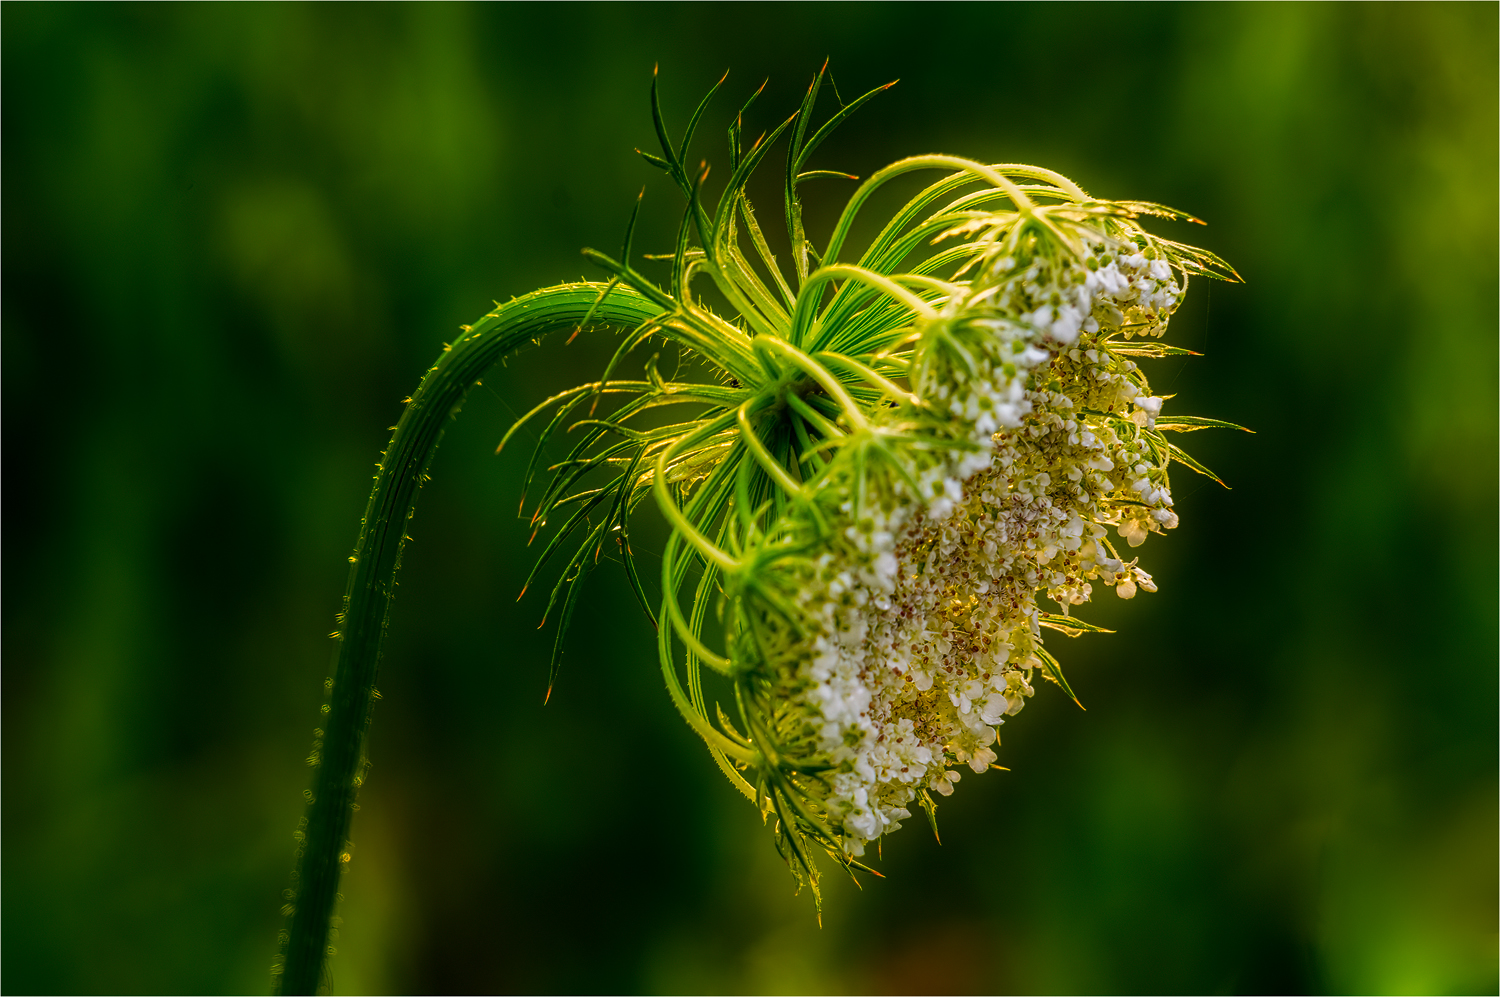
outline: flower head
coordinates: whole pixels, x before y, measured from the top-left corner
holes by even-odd
[[[628,261],[593,255],[616,276],[600,300],[622,284],[660,303],[661,314],[636,329],[620,350],[660,336],[717,368],[722,384],[668,382],[649,364],[646,381],[604,379],[560,397],[556,425],[576,406],[609,390],[630,400],[599,420],[538,507],[538,521],[567,502],[581,503],[565,532],[592,508],[608,507],[564,575],[569,599],[603,537],[616,535],[643,606],[650,599],[629,558],[628,511],[650,492],[674,529],[663,555],[659,647],[669,693],[726,774],[775,826],[777,842],[797,876],[816,887],[815,848],[854,868],[871,844],[952,791],[964,771],[981,775],[1000,760],[1000,728],[1023,709],[1041,677],[1072,693],[1042,633],[1099,630],[1071,615],[1102,584],[1126,600],[1156,584],[1120,551],[1176,526],[1168,467],[1174,460],[1203,471],[1162,434],[1215,423],[1167,417],[1136,359],[1182,352],[1159,342],[1193,275],[1235,278],[1214,255],[1146,233],[1142,216],[1188,217],[1152,204],[1099,201],[1050,170],[931,156],[898,161],[862,183],[820,252],[801,229],[802,165],[827,128],[805,137],[821,74],[792,123],[786,199],[794,272],[786,273],[768,248],[743,185],[770,141],[743,150],[731,128],[732,179],[712,211],[702,202],[702,177],[686,173],[688,136],[676,147],[658,118],[664,156],[648,158],[678,181],[689,201],[669,286],[647,280]],[[893,177],[918,169],[942,169],[946,175],[912,200],[848,263],[847,234],[870,194]],[[739,313],[730,321],[709,311],[689,290],[696,275],[706,275]],[[629,428],[636,414],[689,403],[699,414],[657,429]],[[729,700],[709,707],[703,668],[721,675]],[[618,474],[605,488],[581,489],[579,467]],[[769,284],[739,246],[746,234]]]

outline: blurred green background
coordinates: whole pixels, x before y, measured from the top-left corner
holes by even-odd
[[[727,66],[733,71],[697,147],[723,170],[727,115],[768,75],[753,132],[787,115],[825,55],[844,98],[901,77],[820,151],[818,166],[859,172],[927,150],[1048,165],[1103,196],[1160,200],[1207,218],[1209,229],[1159,228],[1217,250],[1247,277],[1244,286],[1196,284],[1172,329],[1201,359],[1155,362],[1156,389],[1179,393],[1172,410],[1233,419],[1259,434],[1195,434],[1189,448],[1235,487],[1179,476],[1180,530],[1145,549],[1160,595],[1099,603],[1087,618],[1121,629],[1062,647],[1086,714],[1049,687],[1004,731],[1003,772],[969,779],[941,810],[943,845],[914,820],[861,891],[830,871],[821,931],[759,824],[669,706],[645,623],[617,570],[598,572],[548,707],[540,603],[514,601],[528,559],[516,510],[520,453],[491,454],[513,413],[598,371],[611,337],[552,342],[488,377],[446,439],[420,506],[382,678],[334,977],[337,992],[1496,992],[1497,982],[1497,9],[1495,5],[673,5],[6,5],[3,11],[4,977],[5,992],[263,992],[267,984],[331,630],[372,466],[406,395],[447,337],[500,299],[585,273],[580,246],[617,247],[636,190],[648,187],[638,248],[667,248],[679,207],[666,182],[630,151],[654,142],[646,97],[655,61],[675,128]],[[811,187],[816,232],[848,193]]]

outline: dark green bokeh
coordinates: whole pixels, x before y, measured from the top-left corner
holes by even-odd
[[[1497,7],[1473,6],[178,6],[8,5],[4,8],[4,989],[9,992],[255,992],[266,988],[331,629],[372,464],[406,395],[446,336],[500,299],[584,273],[580,246],[616,247],[635,191],[648,185],[640,246],[666,246],[678,207],[666,183],[630,152],[653,141],[645,96],[652,63],[662,63],[667,115],[676,125],[727,65],[734,72],[698,148],[722,169],[721,127],[744,94],[769,75],[754,131],[787,114],[826,54],[844,97],[902,77],[820,152],[821,166],[860,172],[927,150],[1048,165],[1104,196],[1161,200],[1209,219],[1209,229],[1162,229],[1220,252],[1247,277],[1245,286],[1195,284],[1173,336],[1208,355],[1153,371],[1177,410],[1247,423],[1258,436],[1199,434],[1187,441],[1235,490],[1179,475],[1180,530],[1144,548],[1161,594],[1099,603],[1087,617],[1121,630],[1062,647],[1087,714],[1049,687],[1005,732],[1004,773],[969,778],[941,811],[942,847],[914,820],[861,893],[831,873],[821,931],[758,823],[673,712],[656,672],[649,631],[616,570],[597,573],[548,707],[539,603],[513,601],[526,563],[515,454],[490,455],[513,412],[598,371],[608,338],[550,344],[488,377],[445,442],[419,510],[384,672],[334,974],[338,991],[1489,992],[1496,991]],[[826,221],[848,192],[822,180],[813,217]]]

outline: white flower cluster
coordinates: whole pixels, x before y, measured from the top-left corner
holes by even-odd
[[[1067,610],[1088,600],[1095,582],[1113,586],[1122,599],[1156,588],[1148,574],[1120,558],[1105,536],[1110,524],[1133,548],[1150,532],[1177,526],[1164,461],[1143,437],[1162,408],[1133,362],[1111,351],[1130,335],[1160,335],[1182,292],[1166,262],[1127,244],[1124,254],[1100,236],[1083,256],[998,258],[947,303],[924,335],[914,389],[952,428],[954,446],[913,447],[910,484],[887,487],[875,509],[843,505],[846,543],[823,555],[804,595],[815,623],[793,686],[817,729],[818,749],[831,766],[822,803],[851,856],[911,815],[908,807],[926,792],[951,793],[961,764],[980,774],[996,762],[997,728],[1024,707],[1037,668],[1045,666],[1039,631],[1047,617],[1036,602],[1040,590]]]

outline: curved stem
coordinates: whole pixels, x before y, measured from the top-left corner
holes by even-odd
[[[670,629],[661,626],[658,630],[658,656],[669,695],[680,714],[691,727],[710,747],[740,761],[755,765],[761,760],[758,754],[733,741],[712,726],[705,717],[697,712],[688,696],[681,686],[671,648]],[[669,540],[664,555],[664,560],[673,553],[675,545]],[[747,795],[753,800],[753,792]]]
[[[575,327],[586,318],[601,325],[633,326],[659,313],[662,307],[633,290],[617,287],[600,300],[601,283],[579,283],[542,290],[502,305],[468,329],[462,339],[445,349],[410,400],[382,457],[360,528],[340,620],[338,659],[328,698],[311,799],[299,842],[292,919],[275,988],[281,994],[312,994],[322,981],[339,881],[348,854],[347,843],[357,791],[362,782],[364,735],[369,721],[379,661],[389,621],[396,574],[418,494],[443,431],[476,381],[507,353],[550,332]]]
[[[795,499],[805,498],[801,484],[793,479],[787,471],[768,450],[755,431],[749,420],[749,410],[753,403],[752,399],[737,409],[737,419],[742,438],[753,457],[771,479],[791,497]]]
[[[671,496],[667,476],[669,462],[676,453],[733,425],[735,421],[735,413],[729,412],[715,419],[697,432],[674,443],[658,454],[653,477],[653,493],[662,512],[676,532],[705,559],[714,562],[721,570],[733,571],[739,567],[739,562],[721,550],[704,536],[683,513]]]
[[[850,371],[881,390],[895,400],[916,406],[921,404],[921,400],[914,394],[903,389],[890,380],[859,361],[837,352],[824,351],[813,355],[814,359]]]
[[[840,406],[853,428],[862,429],[866,427],[867,421],[862,411],[849,394],[841,382],[824,367],[792,345],[776,337],[758,336],[751,341],[756,350],[771,350],[779,353],[810,376],[826,390],[833,401]]]
[[[1006,163],[1004,164],[992,164],[989,168],[999,173],[1026,176],[1050,182],[1078,201],[1085,201],[1090,199],[1088,194],[1069,178],[1057,172],[1028,164]]]
[[[837,440],[846,435],[845,431],[835,425],[801,398],[794,393],[789,393],[786,400],[789,407],[795,412],[810,426],[816,429],[828,440]],[[808,448],[812,450],[827,448],[826,442],[818,446]]]
[[[583,255],[620,279],[641,295],[657,305],[660,311],[668,316],[663,324],[664,334],[678,340],[743,383],[755,383],[757,372],[748,347],[748,338],[739,328],[706,310],[693,307],[690,301],[678,302],[629,266],[595,250],[585,248]],[[707,330],[699,325],[710,326]]]
[[[914,170],[932,168],[949,168],[967,173],[1003,191],[1022,214],[1030,214],[1034,208],[1034,203],[1019,186],[991,167],[965,158],[943,155],[925,155],[900,160],[878,171],[869,177],[852,196],[837,224],[823,258],[831,263],[836,261],[853,223],[855,215],[876,189],[895,177]]]
[[[833,280],[846,280],[868,286],[911,309],[923,318],[933,318],[938,312],[931,304],[901,286],[901,279],[926,286],[932,284],[932,277],[903,274],[891,277],[848,264],[830,264],[813,271],[802,287],[802,293],[796,300],[796,310],[792,314],[792,331],[789,338],[799,345],[807,345],[807,331],[816,319],[818,294],[811,294],[811,289]]]
[[[937,313],[929,304],[899,284],[899,278],[891,278],[850,264],[833,264],[820,268],[808,277],[799,294],[798,303],[791,320],[790,340],[801,345],[805,340],[805,333],[814,320],[820,295],[812,292],[826,282],[843,279],[860,283],[882,292],[910,308],[924,318],[931,318]]]
[[[685,647],[700,660],[721,674],[728,676],[732,674],[731,663],[729,659],[714,652],[705,646],[698,638],[688,620],[684,618],[674,589],[668,585],[663,591],[663,603],[665,612]],[[670,579],[672,560],[671,556],[664,556],[663,579]]]

